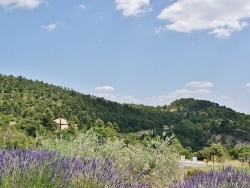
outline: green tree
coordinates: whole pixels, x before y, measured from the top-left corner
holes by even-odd
[[[211,148],[205,147],[204,149],[197,152],[198,157],[201,159],[205,159],[207,163],[207,165],[210,159],[211,159],[212,153],[213,153]]]
[[[219,157],[219,160],[221,160],[223,156],[223,158],[228,158],[229,156],[229,155],[226,149],[219,143],[212,143],[210,147],[211,153],[211,155],[213,163],[214,165],[215,160],[215,156]]]
[[[12,127],[9,127],[5,130],[1,128],[0,129],[0,147],[5,148],[23,148],[27,147],[29,148],[34,147],[35,140],[32,138],[27,136],[23,133],[19,131]]]
[[[192,151],[191,147],[184,148],[180,142],[176,137],[174,140],[173,138],[173,143],[172,143],[177,149],[180,155],[185,156],[185,158],[190,159],[191,159],[192,155]]]
[[[247,162],[248,157],[250,157],[250,145],[246,146],[244,146],[241,150],[238,155],[240,156],[238,157],[243,157],[245,162],[246,160]],[[250,161],[248,161],[249,167],[250,165]],[[242,164],[243,166],[243,163]]]
[[[206,147],[203,149],[197,152],[199,158],[202,159],[206,159],[207,162],[207,164],[210,159],[213,161],[213,165],[215,161],[215,156],[219,157],[219,161],[221,161],[222,158],[228,158],[229,156],[229,155],[226,149],[219,143],[213,143],[209,146],[211,147]]]
[[[46,108],[43,114],[42,121],[44,126],[48,127],[48,128],[52,127],[51,124],[55,117],[54,116],[53,112],[50,108]]]
[[[105,127],[105,125],[104,121],[99,118],[94,122],[93,127],[97,127],[100,128]]]

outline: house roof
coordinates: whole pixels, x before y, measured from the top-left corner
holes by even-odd
[[[59,119],[55,119],[54,122],[56,122],[58,124],[64,125],[68,125],[68,124],[67,120],[62,118],[57,118]]]

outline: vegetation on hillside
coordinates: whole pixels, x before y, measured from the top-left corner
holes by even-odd
[[[178,139],[185,148],[190,147],[193,151],[197,151],[209,146],[212,143],[219,142],[228,149],[232,148],[238,144],[250,142],[250,116],[242,113],[238,113],[233,110],[208,101],[191,99],[183,99],[177,100],[168,106],[158,107],[130,104],[121,104],[93,96],[83,94],[68,88],[64,88],[45,83],[41,81],[33,81],[20,76],[19,77],[0,75],[0,134],[2,135],[0,142],[5,146],[17,145],[15,146],[37,144],[39,135],[43,135],[43,137],[50,137],[62,135],[69,135],[73,136],[77,135],[79,131],[85,131],[94,127],[106,137],[118,136],[124,133],[132,133],[146,130],[150,132],[150,136],[161,135],[164,130],[168,136],[174,133]],[[70,124],[70,129],[62,132],[56,132],[54,127],[51,122],[58,117],[66,118]],[[133,135],[130,134],[130,138],[126,136],[128,142],[134,142]],[[73,126],[76,124],[78,129]]]

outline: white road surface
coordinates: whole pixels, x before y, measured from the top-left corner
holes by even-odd
[[[207,166],[207,163],[206,163],[202,161],[198,161],[194,162],[189,160],[185,160],[183,161],[179,161],[180,166],[183,167],[198,167]],[[209,165],[211,165],[210,162]]]

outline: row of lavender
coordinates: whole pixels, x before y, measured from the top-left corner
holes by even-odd
[[[153,187],[142,182],[139,177],[132,176],[135,173],[132,167],[128,168],[126,172],[118,168],[111,159],[98,158],[86,158],[66,157],[59,152],[44,150],[16,150],[0,150],[0,187],[9,188],[16,187],[25,188],[23,187],[41,188],[46,187],[53,188],[76,187],[99,188],[107,187],[114,188],[140,188]],[[234,169],[230,166],[228,166],[219,171],[210,170],[209,172],[195,173],[194,176],[183,181],[169,186],[169,188],[222,188],[226,187],[235,188],[250,188],[250,175],[246,172]],[[131,179],[127,176],[124,174],[131,174]],[[154,185],[158,185],[156,181]],[[171,179],[171,178],[167,176],[165,177]]]
[[[107,187],[124,188],[128,187],[135,188],[147,187],[133,179],[126,179],[123,175],[113,164],[112,160],[98,159],[93,158],[91,159],[82,159],[71,157],[64,157],[58,152],[42,150],[0,150],[0,187],[9,188],[16,187],[25,188],[23,187],[41,188],[46,187],[52,188],[81,187],[96,188]]]
[[[193,177],[189,178],[184,181],[182,181],[173,185],[169,186],[169,188],[250,188],[250,176],[246,171],[240,170],[236,170],[231,166],[225,166],[227,167],[223,167],[220,171],[216,171],[212,169],[210,171],[206,172],[195,172]]]

